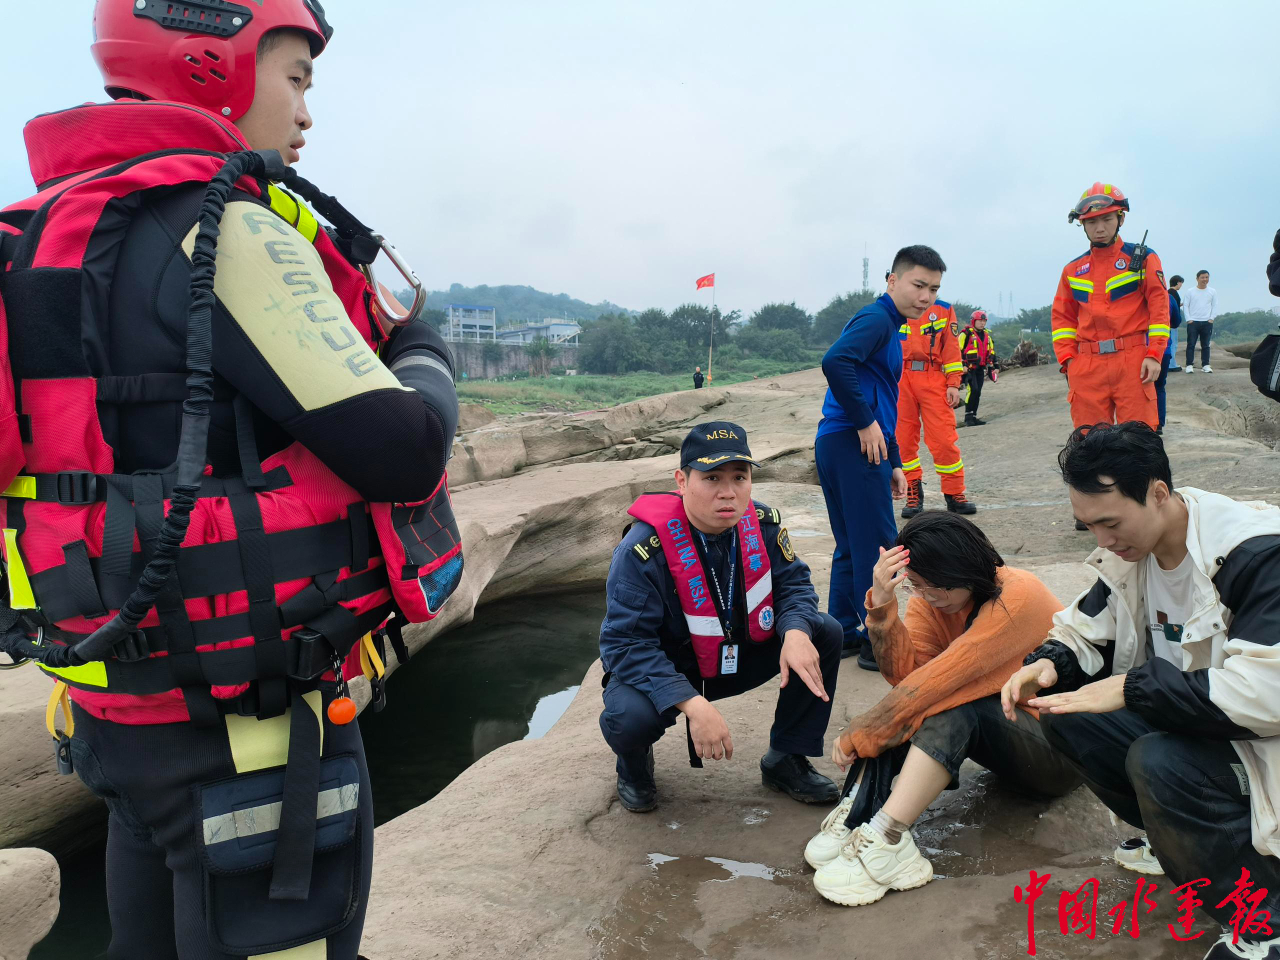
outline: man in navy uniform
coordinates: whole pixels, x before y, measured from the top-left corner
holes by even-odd
[[[681,712],[686,716],[691,765],[733,757],[733,742],[727,722],[711,701],[748,691],[781,674],[781,688],[768,750],[760,762],[763,785],[807,803],[835,803],[840,791],[832,780],[818,773],[806,757],[821,755],[837,679],[843,631],[835,619],[820,612],[807,565],[797,557],[777,511],[751,500],[753,461],[743,427],[722,420],[695,425],[682,444],[675,492],[642,495],[628,511],[636,520],[614,552],[607,583],[607,611],[600,635],[601,656],[606,672],[600,725],[606,741],[617,755],[618,795],[625,808],[641,813],[657,806],[652,747]]]

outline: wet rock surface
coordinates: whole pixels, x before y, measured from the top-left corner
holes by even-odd
[[[1155,911],[1139,908],[1136,940],[1131,915],[1138,876],[1118,869],[1109,859],[1113,845],[1137,831],[1113,819],[1085,789],[1053,802],[1027,800],[1008,791],[989,773],[967,763],[958,790],[944,794],[917,824],[916,835],[939,874],[929,885],[862,908],[838,908],[816,895],[801,851],[828,808],[809,808],[762,787],[758,768],[776,700],[776,682],[719,704],[734,736],[735,759],[691,770],[680,723],[655,748],[660,807],[651,814],[629,814],[615,800],[613,758],[598,733],[601,670],[595,664],[565,715],[543,739],[510,744],[485,756],[432,801],[380,827],[364,953],[373,960],[438,957],[671,958],[1014,958],[1028,955],[1028,907],[1014,898],[1033,870],[1052,876],[1033,910],[1039,958],[1144,957],[1179,960],[1201,957],[1218,932],[1202,915],[1192,930],[1207,933],[1191,943],[1176,943],[1168,926],[1177,917],[1166,879],[1156,877]],[[1032,569],[1065,601],[1091,582],[1080,562],[1092,548],[1092,538],[1076,531],[1054,457],[1070,428],[1062,378],[1050,366],[1008,372],[984,396],[985,427],[961,429],[960,441],[978,521],[1011,564]],[[740,421],[773,457],[756,488],[757,498],[781,509],[798,551],[811,565],[824,602],[832,546],[821,491],[813,482],[811,451],[824,384],[817,371],[778,378],[779,390],[730,394],[714,416]],[[1243,363],[1224,357],[1220,373],[1170,379],[1170,421],[1164,433],[1177,482],[1280,503],[1280,456],[1250,438],[1219,433],[1214,394],[1245,400],[1254,395]],[[579,559],[580,584],[601,576],[620,527],[620,512],[636,491],[666,488],[675,457],[547,467],[555,491],[567,491],[579,469],[629,470],[626,493],[584,495],[563,519],[565,532],[579,526],[573,511],[599,506]],[[883,679],[844,661],[827,740],[888,689]],[[1058,926],[1059,894],[1098,880],[1097,936],[1063,935]],[[927,507],[943,505],[925,449]],[[502,592],[515,586],[499,571],[490,589]],[[669,445],[685,431],[670,427],[660,438]],[[814,762],[824,773],[839,775],[825,758]],[[489,484],[459,491],[470,499]],[[635,428],[625,436],[656,437]]]

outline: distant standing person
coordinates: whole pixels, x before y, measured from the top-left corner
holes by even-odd
[[[907,485],[895,434],[898,408],[898,385],[904,359],[899,329],[920,317],[935,303],[946,265],[931,247],[916,245],[903,248],[895,255],[886,293],[857,313],[847,324],[821,362],[828,385],[815,444],[815,459],[835,543],[827,611],[841,623],[844,635],[843,655],[857,654],[859,666],[869,670],[878,669],[865,628],[865,599],[881,547],[891,547],[897,536],[892,500],[905,498]]]
[[[1180,285],[1184,282],[1182,277],[1175,275],[1170,281],[1169,291],[1170,329],[1170,338],[1163,357],[1160,375],[1155,384],[1157,399],[1159,425],[1155,433],[1160,436],[1166,421],[1166,412],[1167,406],[1166,391],[1168,374],[1172,368],[1172,361],[1175,355],[1174,346],[1177,329],[1182,324],[1182,311],[1175,287]]]
[[[1179,337],[1177,326],[1181,324],[1185,317],[1182,304],[1180,289],[1185,281],[1180,275],[1175,275],[1169,281],[1168,288],[1172,297],[1178,308],[1176,318],[1171,313],[1171,329],[1169,343],[1167,352],[1171,352],[1172,358],[1168,366],[1168,372],[1176,372],[1182,369],[1181,365],[1177,364]]]
[[[1214,320],[1218,312],[1216,290],[1208,285],[1210,277],[1208,270],[1200,270],[1196,276],[1196,286],[1185,291],[1183,296],[1188,332],[1185,373],[1194,373],[1194,352],[1197,340],[1201,343],[1202,372],[1211,374],[1210,357],[1210,347]]]
[[[988,316],[984,310],[978,309],[971,314],[970,324],[961,332],[959,342],[960,351],[965,368],[965,426],[980,426],[986,424],[977,415],[984,380],[989,377],[993,383],[998,379],[998,365],[995,353],[994,339],[986,329]]]
[[[694,376],[693,374],[694,389],[702,389],[704,382],[704,376],[701,370],[700,366],[696,366]]]

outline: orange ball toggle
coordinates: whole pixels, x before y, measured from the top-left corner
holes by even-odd
[[[357,711],[355,702],[350,698],[345,696],[340,696],[331,701],[327,709],[328,719],[336,725],[346,725],[355,719]]]

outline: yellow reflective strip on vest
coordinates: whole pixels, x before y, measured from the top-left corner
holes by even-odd
[[[314,243],[319,229],[319,223],[307,207],[287,192],[272,183],[268,188],[268,192],[271,208],[300,232],[308,242]]]
[[[960,471],[963,467],[963,461],[959,461],[955,463],[947,465],[935,464],[935,469],[938,474],[953,474]]]
[[[59,678],[77,686],[104,688],[109,687],[106,664],[99,661],[71,667],[61,668],[52,668],[37,664],[40,670],[52,676]]]
[[[231,714],[224,716],[234,765],[236,773],[244,773],[285,765],[288,753],[291,710],[297,708],[296,704],[280,716],[262,720]],[[324,730],[322,694],[317,690],[303,694],[303,700],[314,713],[321,732],[321,751],[323,751]]]
[[[326,960],[328,955],[327,948],[327,940],[323,939],[278,952],[248,956],[247,960]]]
[[[1093,292],[1094,286],[1092,281],[1076,278],[1069,278],[1068,283],[1070,288],[1089,292]]]
[[[1108,292],[1119,286],[1132,282],[1136,282],[1139,278],[1137,274],[1131,271],[1126,271],[1116,275],[1106,282],[1105,289]]]
[[[8,487],[4,490],[2,496],[29,499],[33,499],[37,496],[36,478],[32,476],[20,476],[15,477]]]
[[[1052,339],[1056,341],[1060,339],[1077,339],[1077,328],[1062,328],[1053,332]]]
[[[9,604],[12,609],[36,609],[36,604],[29,579],[17,543],[17,533],[16,529],[3,529],[4,553],[10,591]]]

